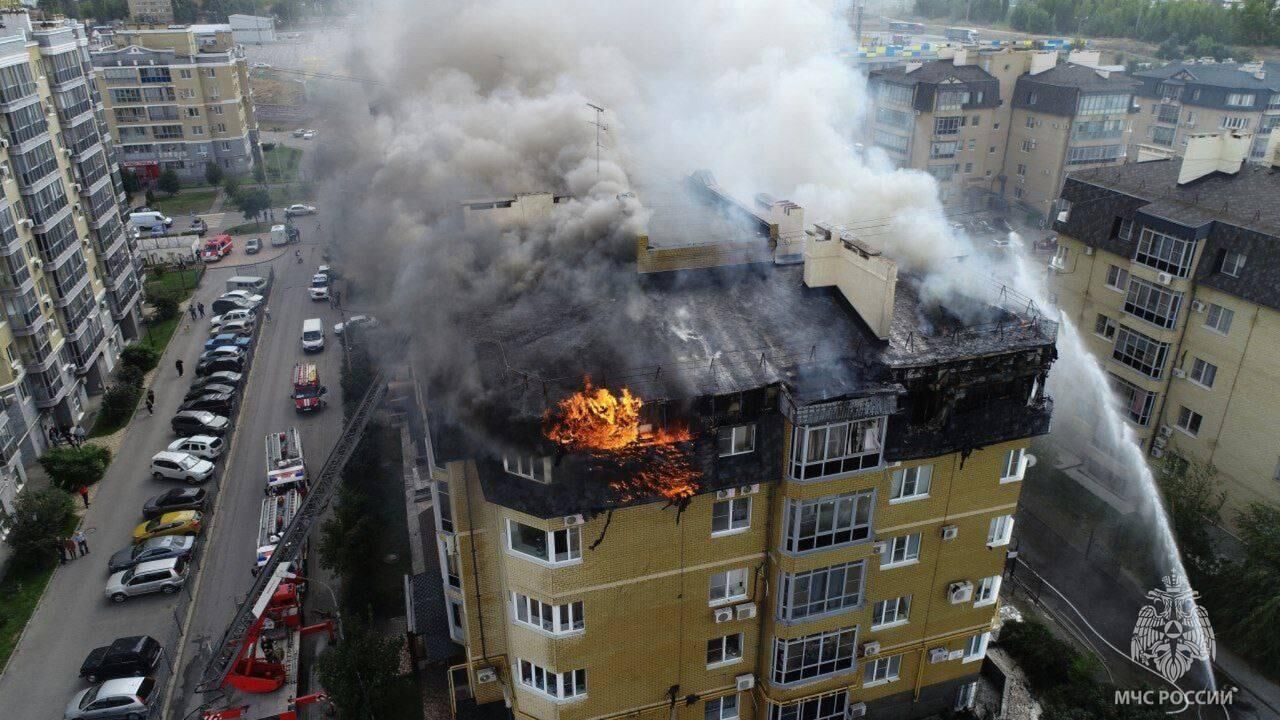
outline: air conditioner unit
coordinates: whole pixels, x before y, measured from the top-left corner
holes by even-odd
[[[1173,429],[1171,426],[1165,425],[1161,425],[1159,431],[1160,436],[1168,438],[1172,435]]]
[[[734,618],[734,612],[732,608],[728,607],[724,607],[720,608],[717,608],[714,613],[714,619],[717,624],[732,621]]]
[[[880,641],[871,641],[864,643],[862,653],[864,657],[873,657],[879,654],[881,647]]]
[[[867,707],[865,702],[859,702],[848,705],[846,709],[846,718],[851,719],[864,717],[867,712]]]
[[[33,228],[34,222],[29,218],[23,218],[16,223],[23,228],[29,229]]]
[[[722,500],[732,498],[736,496],[736,490],[732,488],[717,491],[716,496],[717,500]]]
[[[1153,447],[1150,453],[1152,457],[1159,459],[1163,457],[1164,453],[1164,449],[1157,447]]]
[[[99,305],[101,309],[106,310],[108,307],[108,301],[104,299],[105,300],[99,301]]]
[[[75,371],[76,367],[74,363],[67,363],[63,365],[63,371],[69,373]]]
[[[1172,375],[1177,378],[1186,378],[1186,371],[1181,368],[1172,368]]]
[[[964,649],[957,649],[949,652],[948,655],[948,660],[961,660],[964,656]]]
[[[10,143],[8,139],[4,138],[0,138],[0,148],[7,149],[10,147]]]
[[[1205,311],[1207,307],[1205,303],[1199,300],[1193,300],[1191,304],[1193,311],[1197,313],[1201,313]]]
[[[743,486],[737,489],[737,493],[740,495],[746,495],[758,493],[760,489],[760,484],[751,484],[753,485]]]
[[[33,258],[32,261],[33,266],[38,270],[43,267],[43,261],[38,258]]]
[[[973,592],[973,584],[968,581],[950,583],[948,590],[948,599],[951,604],[961,604],[969,602],[972,598]]]
[[[575,514],[573,515],[565,516],[563,519],[565,526],[569,527],[581,525],[585,522],[584,516],[580,514]]]
[[[1168,443],[1168,438],[1162,437],[1157,437],[1153,439],[1153,443],[1154,447],[1162,449],[1166,447]]]
[[[954,540],[958,535],[958,526],[954,525],[947,525],[942,527],[941,532],[941,536],[943,540]]]
[[[737,620],[745,620],[754,618],[757,614],[757,605],[753,602],[749,602],[738,605],[735,607],[736,617]]]
[[[1092,256],[1096,250],[1091,246],[1085,246],[1083,250],[1084,255],[1088,256]]]
[[[889,543],[886,541],[878,541],[873,543],[872,547],[874,552],[877,554],[883,554],[888,551]]]
[[[78,213],[83,211],[82,210],[82,205],[79,203],[75,203],[73,206],[73,210]]]
[[[73,154],[70,148],[64,148],[63,147],[62,152],[64,156],[70,158]]]
[[[735,689],[740,692],[750,690],[754,688],[754,676],[751,674],[743,674],[735,677]]]
[[[3,396],[3,402],[6,407],[11,406],[16,399],[16,395],[13,393],[8,393]]]
[[[78,193],[82,192],[83,188],[81,184],[77,183],[73,183],[72,187],[74,192]]]
[[[1159,283],[1164,285],[1168,285],[1172,282],[1173,278],[1171,274],[1163,272],[1157,274],[1157,279]]]
[[[498,678],[495,669],[486,667],[487,668],[478,668],[476,672],[476,680],[478,684],[484,684],[496,682]]]
[[[935,648],[930,650],[929,655],[929,663],[938,663],[947,661],[949,658],[949,651],[945,648]]]

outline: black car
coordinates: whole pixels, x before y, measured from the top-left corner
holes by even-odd
[[[211,382],[202,384],[198,386],[193,385],[191,389],[184,398],[184,402],[193,400],[208,394],[231,394],[235,392],[236,388],[229,385]]]
[[[121,572],[144,562],[189,556],[194,548],[194,536],[162,536],[149,539],[139,544],[132,544],[118,551],[110,557],[108,568],[111,573]]]
[[[203,510],[206,502],[206,490],[197,488],[174,488],[147,500],[143,508],[143,516],[147,519],[151,519],[169,512],[184,510]]]
[[[191,389],[194,390],[212,385],[221,385],[227,387],[238,387],[243,378],[242,374],[238,372],[226,371],[221,371],[212,373],[195,379],[191,385]]]
[[[214,358],[202,361],[197,364],[195,371],[198,376],[205,376],[226,371],[241,373],[244,368],[244,364],[243,360],[233,357],[224,357],[222,358]]]
[[[213,314],[218,315],[237,309],[254,309],[256,306],[238,297],[221,297],[213,301],[211,308]]]
[[[184,411],[177,412],[171,421],[171,427],[178,436],[207,435],[222,436],[228,431],[229,421],[227,417],[204,411]]]
[[[230,393],[224,393],[209,392],[195,399],[183,403],[180,407],[179,411],[206,411],[225,416],[230,416],[234,403],[234,395]]]
[[[91,683],[96,683],[106,680],[119,678],[145,676],[149,675],[159,662],[162,651],[161,645],[152,637],[143,635],[119,638],[109,645],[97,648],[90,652],[82,664],[79,673],[80,677]]]

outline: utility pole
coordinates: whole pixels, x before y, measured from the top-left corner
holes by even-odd
[[[597,180],[599,180],[600,172],[601,131],[608,128],[602,121],[602,115],[606,108],[588,102],[587,106],[594,110],[596,114],[595,120],[590,122],[596,126],[596,162]]]

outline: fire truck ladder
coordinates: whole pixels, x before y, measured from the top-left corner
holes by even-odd
[[[257,619],[255,608],[280,564],[297,562],[313,523],[327,506],[336,489],[339,475],[353,453],[375,408],[385,395],[387,382],[386,371],[380,368],[347,423],[319,473],[312,481],[311,490],[305,497],[292,521],[288,525],[270,558],[258,573],[246,598],[240,605],[197,685],[197,692],[205,693],[216,691],[222,687]],[[387,357],[399,357],[407,343],[400,342]]]

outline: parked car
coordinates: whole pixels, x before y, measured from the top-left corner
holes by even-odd
[[[241,373],[244,368],[244,360],[233,357],[218,357],[199,362],[196,367],[195,372],[197,376],[201,376],[226,371],[237,373]]]
[[[311,300],[315,301],[328,299],[330,294],[329,279],[327,275],[319,274],[314,274],[309,289],[309,296]]]
[[[150,520],[135,527],[132,536],[135,543],[139,543],[152,538],[173,535],[198,535],[202,529],[203,515],[198,511],[187,510],[171,512]]]
[[[208,232],[208,226],[206,221],[198,216],[192,219],[188,232],[188,233],[203,237]]]
[[[189,557],[194,548],[195,540],[192,536],[163,536],[144,541],[139,544],[133,544],[116,552],[110,557],[108,565],[109,572],[116,573],[129,569],[141,563],[172,558]]]
[[[246,355],[244,349],[235,346],[221,345],[205,351],[200,355],[197,362],[200,363],[207,360],[228,358],[237,360],[243,362]]]
[[[316,207],[303,204],[295,204],[288,206],[285,210],[285,217],[291,217],[312,215],[317,212]]]
[[[188,437],[180,438],[174,441],[166,448],[170,451],[186,453],[210,461],[215,461],[225,450],[226,444],[222,438],[209,435],[196,435]]]
[[[250,255],[257,254],[262,250],[262,241],[258,238],[253,238],[246,241],[245,252]]]
[[[255,308],[261,304],[265,299],[263,295],[253,293],[246,290],[239,289],[237,290],[230,290],[224,293],[220,298],[239,298],[249,303]]]
[[[254,330],[255,321],[252,317],[247,319],[229,321],[215,329],[215,333],[224,333],[247,337],[251,337]]]
[[[159,642],[147,635],[120,637],[108,645],[96,648],[90,652],[81,665],[79,676],[91,683],[118,678],[145,676],[152,672],[158,663],[163,649]]]
[[[148,677],[132,677],[109,680],[93,686],[76,694],[69,703],[64,713],[64,720],[96,720],[108,718],[129,718],[133,720],[141,720],[149,715],[158,697],[155,679]]]
[[[219,383],[211,383],[198,387],[193,387],[188,392],[184,398],[184,402],[196,399],[205,395],[212,394],[230,394],[236,391],[235,387],[226,385]]]
[[[303,136],[303,140],[311,140],[315,138],[316,132],[312,130],[308,130]]]
[[[203,510],[206,502],[206,490],[198,488],[174,488],[147,500],[143,508],[143,516],[149,520],[171,512],[182,510]]]
[[[233,310],[255,310],[254,306],[251,304],[238,298],[218,298],[211,303],[210,308],[216,314],[223,314]]]
[[[208,393],[195,399],[184,402],[179,409],[183,411],[191,410],[198,411],[206,411],[229,416],[233,410],[235,398],[232,393]]]
[[[229,386],[238,387],[243,377],[242,373],[225,371],[223,372],[212,373],[196,379],[191,384],[191,388],[203,387],[213,384],[219,384]]]
[[[172,558],[170,559],[142,563],[128,570],[111,575],[106,584],[105,593],[109,600],[120,603],[131,597],[160,592],[171,594],[180,590],[186,579],[189,564],[186,558]]]
[[[292,136],[295,138],[302,138],[308,130],[305,128],[298,128],[293,131]]]
[[[205,342],[204,346],[205,350],[211,350],[218,347],[227,346],[239,348],[248,348],[253,342],[251,337],[243,334],[228,332],[222,332],[212,337]]]
[[[211,324],[215,327],[219,327],[226,323],[238,320],[256,320],[256,309],[244,308],[246,309],[233,309],[218,315],[211,316]]]
[[[375,317],[363,315],[353,315],[344,322],[336,323],[333,327],[335,334],[341,336],[348,327],[353,328],[372,328],[377,327],[379,323]]]
[[[186,453],[165,450],[155,454],[152,459],[151,466],[152,477],[157,480],[168,479],[185,481],[189,484],[196,484],[205,482],[211,478],[215,467],[211,462]],[[204,409],[202,408],[185,408],[181,409]]]
[[[206,241],[200,257],[206,262],[216,262],[233,251],[233,242],[231,237],[226,234],[220,234],[211,239]]]
[[[180,411],[172,418],[171,427],[176,434],[186,436],[198,434],[221,436],[225,434],[229,425],[229,421],[226,417],[203,411]]]

